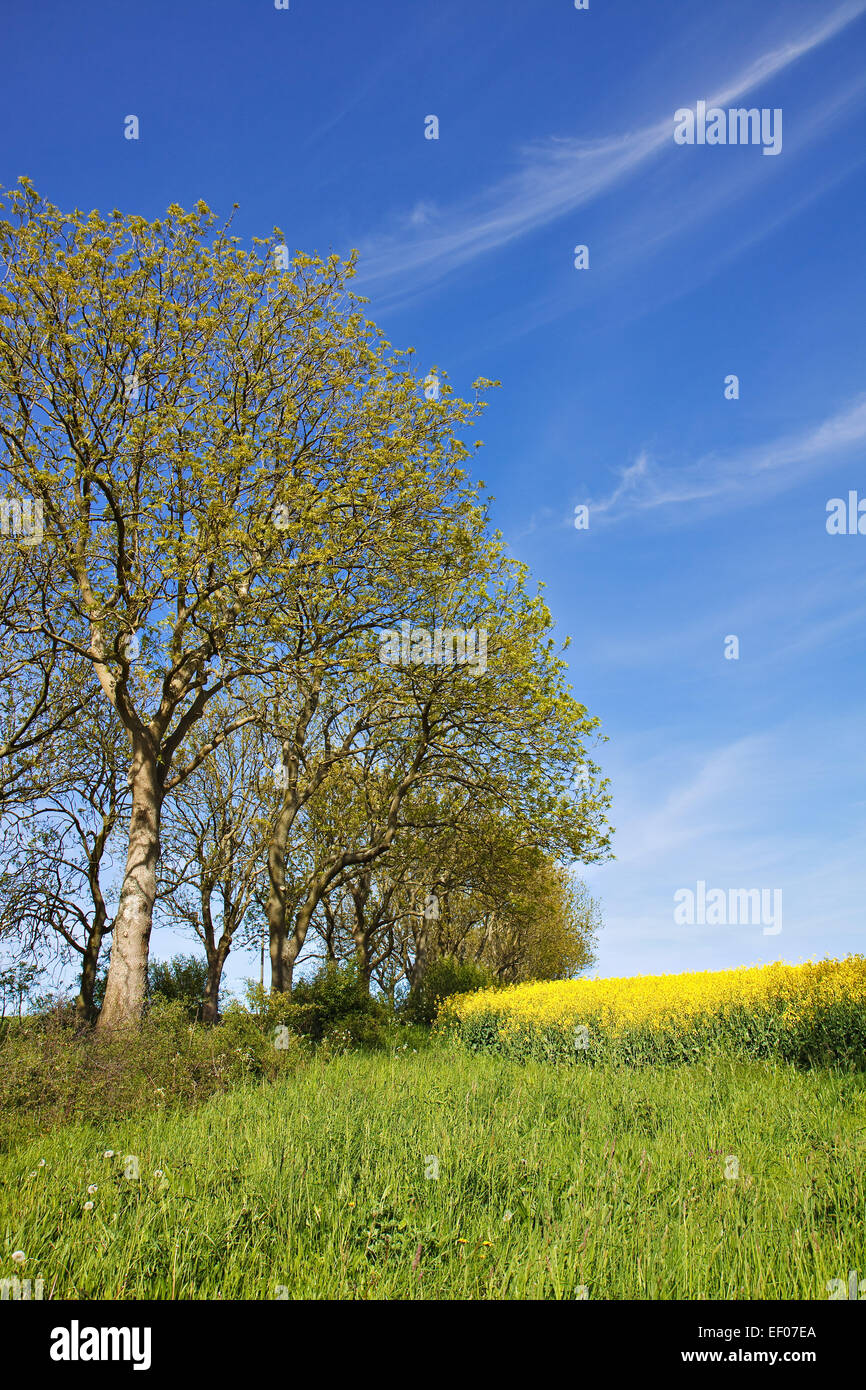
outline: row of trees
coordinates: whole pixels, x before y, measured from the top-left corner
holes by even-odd
[[[198,934],[209,962],[204,1015],[216,1017],[221,972],[230,949],[266,932],[273,991],[289,991],[301,953],[356,959],[362,980],[392,994],[403,980],[416,985],[431,958],[446,951],[486,963],[503,979],[572,972],[589,959],[594,909],[567,869],[608,854],[607,788],[589,754],[599,723],[569,694],[547,607],[490,529],[484,492],[467,477],[470,432],[493,382],[477,381],[473,401],[458,399],[444,378],[422,390],[409,352],[393,351],[349,290],[355,262],[298,255],[284,271],[279,230],[247,251],[201,202],[192,213],[173,205],[163,219],[60,212],[22,179],[0,211],[0,423],[2,492],[39,518],[40,534],[3,538],[0,609],[0,809],[5,849],[0,877],[0,933],[33,955],[52,941],[80,964],[79,1012],[89,1018],[98,963],[110,939],[110,961],[100,1028],[136,1021],[145,1000],[150,934],[156,916]],[[449,659],[424,636],[438,630],[486,636],[485,663]],[[381,659],[382,633],[405,630],[412,644],[396,661]]]

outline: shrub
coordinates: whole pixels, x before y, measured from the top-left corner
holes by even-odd
[[[342,965],[328,962],[312,977],[297,981],[292,994],[269,995],[259,984],[247,987],[247,1005],[260,1027],[270,1034],[282,1024],[292,1032],[316,1042],[341,1035],[340,1050],[348,1046],[378,1047],[382,1045],[389,1014],[386,1004],[372,997],[360,981],[354,964]]]
[[[403,1007],[407,1018],[414,1022],[431,1025],[443,1000],[453,995],[492,989],[496,987],[495,979],[488,970],[475,962],[458,960],[455,956],[444,956],[429,963],[418,988],[410,992]]]
[[[154,999],[139,1027],[104,1036],[75,1026],[56,1012],[17,1020],[0,1033],[0,1148],[22,1133],[42,1130],[64,1122],[86,1120],[96,1123],[154,1109],[186,1107],[250,1078],[271,1079],[296,1068],[309,1050],[296,1034],[281,1037],[279,1046],[251,1015],[233,1005],[215,1028],[189,1023],[187,1005],[181,1000]]]
[[[314,1037],[320,1034],[318,1009],[312,1005],[298,1003],[295,995],[281,993],[271,994],[259,984],[248,984],[246,990],[246,1009],[235,1003],[226,1010],[224,1020],[240,1012],[251,1018],[262,1032],[272,1036],[275,1029],[282,1025],[288,1026],[292,1032],[309,1037]]]
[[[384,1003],[372,997],[359,978],[356,967],[352,964],[342,965],[328,962],[312,977],[299,981],[293,992],[293,1002],[298,1006],[315,1010],[316,1023],[312,1036],[319,1039],[339,1036],[346,1047],[356,1046],[379,1047],[384,1039],[384,1026],[388,1018],[388,1009]]]
[[[181,1004],[190,1020],[199,1019],[208,971],[207,962],[193,955],[177,955],[168,961],[153,961],[150,965],[148,975],[149,994],[151,1001],[162,1000],[172,1001]]]

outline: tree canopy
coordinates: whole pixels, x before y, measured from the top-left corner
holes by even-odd
[[[434,398],[415,369],[413,350],[394,350],[350,291],[355,257],[283,256],[280,229],[246,247],[202,202],[151,221],[137,215],[61,212],[23,180],[0,202],[0,467],[5,497],[34,505],[43,533],[4,552],[8,582],[0,616],[0,788],[7,813],[23,807],[38,836],[63,795],[87,797],[93,758],[103,770],[94,822],[79,851],[94,910],[79,929],[89,977],[81,1008],[90,1011],[99,946],[111,936],[111,956],[100,1027],[134,1022],[145,1003],[150,932],[158,905],[199,935],[210,966],[211,1017],[230,943],[266,928],[273,990],[287,991],[311,930],[327,943],[353,903],[352,943],[366,981],[400,961],[415,976],[440,937],[410,931],[421,896],[440,889],[448,904],[439,933],[471,920],[466,937],[505,979],[531,968],[569,972],[581,957],[569,936],[565,864],[593,862],[609,853],[608,790],[589,754],[599,726],[569,691],[549,609],[491,529],[486,498],[465,467],[480,442],[469,438],[493,381],[477,380],[471,401],[456,396],[443,372]],[[104,852],[122,836],[122,866],[111,911],[100,875]],[[531,935],[546,910],[560,923],[543,945]],[[375,944],[357,911],[379,902]],[[591,773],[580,799],[572,793],[578,766]]]

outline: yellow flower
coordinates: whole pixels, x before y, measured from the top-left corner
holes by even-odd
[[[724,1024],[733,1028],[739,1018],[751,1020],[760,1016],[793,1030],[804,1028],[828,1006],[846,1004],[866,1010],[866,956],[853,955],[846,958],[792,965],[782,962],[756,967],[665,975],[530,983],[452,996],[445,1001],[439,1015],[441,1024],[460,1029],[483,1023],[486,1045],[492,1037],[509,1046],[534,1038],[565,1041],[576,1053],[592,1050],[599,1040],[613,1041],[638,1028],[664,1040]]]

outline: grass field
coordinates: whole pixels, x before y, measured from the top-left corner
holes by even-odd
[[[734,1299],[738,1298],[827,1299],[827,1280],[866,1275],[866,1078],[862,1072],[802,1071],[768,1061],[622,1069],[568,1066],[470,1053],[442,1039],[425,1049],[310,1060],[276,1082],[241,1085],[190,1110],[153,1112],[94,1128],[74,1123],[12,1145],[0,1158],[0,1278],[44,1278],[46,1298],[179,1298]],[[137,1159],[139,1180],[123,1176],[126,1156]]]

